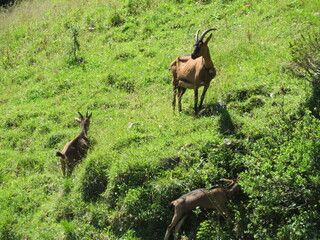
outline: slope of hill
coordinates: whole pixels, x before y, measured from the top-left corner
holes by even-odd
[[[231,201],[229,208],[235,222],[218,221],[215,214],[195,210],[183,228],[184,238],[213,239],[316,239],[320,236],[319,204],[320,176],[319,172],[320,132],[317,105],[308,105],[313,86],[304,70],[293,64],[292,45],[298,46],[297,52],[306,50],[297,43],[313,44],[312,36],[319,31],[319,1],[279,0],[264,1],[224,0],[173,0],[81,1],[40,0],[22,2],[18,5],[0,12],[1,95],[0,100],[0,239],[162,239],[174,212],[167,205],[181,195],[193,189],[222,183],[218,179],[241,177],[242,192]],[[217,27],[209,44],[212,58],[217,70],[217,76],[212,82],[205,100],[205,111],[197,117],[193,113],[193,91],[188,90],[183,99],[183,112],[173,114],[171,104],[172,91],[169,65],[177,56],[191,53],[196,31],[211,28]],[[92,144],[87,156],[70,177],[62,178],[59,159],[54,155],[81,130],[74,119],[79,112],[92,112],[92,122],[88,133]]]

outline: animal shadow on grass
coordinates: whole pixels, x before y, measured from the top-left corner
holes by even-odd
[[[219,118],[219,129],[220,133],[226,135],[233,134],[235,131],[235,127],[228,111],[224,102],[220,101],[216,102],[218,103],[205,105],[199,112],[197,116],[197,117],[201,117],[218,116]]]

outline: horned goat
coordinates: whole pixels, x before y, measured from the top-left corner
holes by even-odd
[[[220,187],[209,189],[197,189],[190,192],[171,202],[174,207],[174,215],[170,224],[167,229],[164,240],[168,240],[172,233],[175,239],[180,229],[182,224],[188,215],[189,212],[199,207],[205,209],[214,209],[218,211],[218,213],[225,217],[226,219],[231,220],[231,217],[229,213],[226,208],[229,198],[236,192],[240,189],[240,185],[238,183],[238,179],[231,180],[227,179],[220,179],[230,183],[227,187]]]
[[[90,119],[92,115],[92,112],[89,116],[87,111],[85,118],[79,111],[80,118],[75,118],[76,121],[80,123],[81,127],[81,131],[79,135],[77,135],[74,139],[67,143],[61,152],[57,152],[56,155],[60,157],[62,172],[63,176],[67,175],[66,174],[66,170],[67,168],[67,173],[69,176],[72,172],[77,163],[79,163],[86,155],[89,148],[89,141],[87,135],[90,123]]]
[[[199,30],[196,34],[196,42],[194,46],[194,52],[190,55],[186,55],[177,57],[170,65],[170,70],[172,74],[173,95],[172,106],[175,111],[176,99],[177,94],[178,96],[178,102],[179,112],[183,111],[182,110],[181,103],[181,99],[187,88],[188,89],[194,89],[194,110],[196,115],[200,109],[201,109],[205,95],[210,85],[211,80],[216,76],[216,71],[212,62],[208,45],[208,43],[213,35],[211,33],[205,41],[204,40],[205,35],[209,32],[217,29],[211,28],[203,32],[199,39],[198,36]],[[203,86],[204,88],[201,97],[199,107],[198,106],[198,89]]]

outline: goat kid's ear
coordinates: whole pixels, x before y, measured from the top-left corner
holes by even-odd
[[[80,123],[81,123],[81,119],[80,119],[76,117],[75,120]]]
[[[209,44],[208,43],[210,40],[212,36],[212,32],[206,40],[205,39],[205,44]]]

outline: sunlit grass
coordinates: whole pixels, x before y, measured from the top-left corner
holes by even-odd
[[[0,161],[0,239],[21,239],[27,235],[31,239],[97,239],[107,232],[110,237],[128,239],[161,239],[173,213],[166,207],[175,197],[192,189],[216,184],[221,177],[234,177],[245,172],[254,175],[245,165],[254,162],[247,148],[257,140],[270,133],[270,127],[291,117],[295,122],[298,109],[302,107],[310,87],[285,67],[291,61],[290,42],[306,30],[319,28],[319,8],[316,1],[227,1],[223,0],[211,1],[139,1],[135,0],[123,1],[51,1],[41,0],[37,1],[24,1],[13,8],[0,10],[0,112]],[[191,53],[196,31],[212,27],[218,28],[209,44],[212,59],[217,69],[217,76],[212,82],[204,102],[207,111],[198,117],[193,114],[193,90],[188,90],[184,96],[182,113],[173,112],[171,104],[172,92],[169,64],[178,56]],[[88,134],[92,144],[87,157],[75,170],[70,179],[64,179],[55,152],[61,150],[65,144],[80,132],[79,124],[74,121],[78,111],[94,113]],[[72,50],[76,40],[80,44],[75,56]],[[231,151],[225,142],[234,142],[236,147]],[[72,29],[77,29],[78,34],[75,40]],[[179,156],[179,162],[172,161]]]

